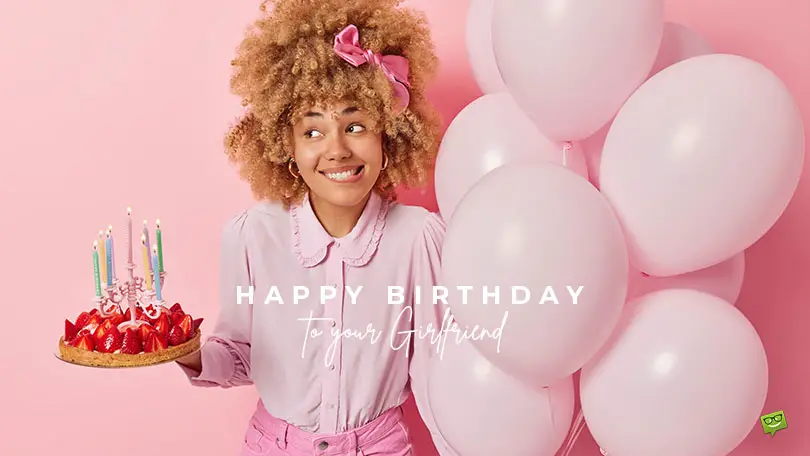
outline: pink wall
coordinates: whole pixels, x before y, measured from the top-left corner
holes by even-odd
[[[77,3],[27,0],[0,14],[0,136],[6,163],[0,167],[2,266],[6,313],[0,332],[3,373],[0,389],[0,455],[105,455],[118,444],[121,456],[148,454],[234,455],[256,396],[252,390],[192,390],[173,365],[128,371],[98,371],[63,365],[52,356],[63,321],[91,303],[92,279],[88,268],[90,242],[99,229],[111,223],[121,231],[125,206],[132,205],[137,219],[161,217],[165,232],[168,299],[182,301],[189,310],[213,319],[215,312],[217,242],[222,220],[249,202],[248,191],[226,164],[220,148],[221,134],[239,106],[227,93],[228,61],[245,24],[252,16],[259,1],[235,2],[166,1],[116,2],[89,0]],[[748,270],[740,306],[761,332],[771,364],[771,387],[765,410],[785,409],[790,428],[770,438],[755,429],[734,456],[810,454],[810,366],[806,352],[810,338],[807,334],[810,258],[810,216],[802,209],[810,200],[807,182],[802,182],[794,202],[780,222],[747,256]],[[670,0],[668,16],[703,33],[719,51],[737,53],[756,59],[775,70],[795,93],[810,126],[810,3],[806,0],[753,1],[731,0]],[[412,0],[414,5],[429,8],[444,67],[434,92],[436,101],[448,120],[478,95],[462,45],[465,1]],[[592,439],[585,432],[574,455],[598,455]],[[414,193],[406,198],[436,208],[432,195]]]

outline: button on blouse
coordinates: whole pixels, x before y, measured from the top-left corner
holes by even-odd
[[[412,336],[414,328],[441,327],[447,306],[426,300],[414,305],[414,290],[428,290],[437,284],[445,225],[439,216],[421,208],[390,203],[373,192],[355,228],[346,236],[336,239],[326,232],[313,212],[308,198],[288,211],[277,203],[261,203],[232,218],[224,228],[221,250],[219,317],[201,352],[202,372],[182,367],[194,385],[229,387],[254,384],[269,413],[309,432],[340,433],[366,424],[390,408],[401,405],[411,393],[441,455],[452,454],[436,428],[427,399],[427,369],[430,358],[439,354],[430,337]]]

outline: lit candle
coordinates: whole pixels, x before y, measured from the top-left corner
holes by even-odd
[[[111,262],[110,271],[111,271],[110,276],[111,274],[113,280],[117,280],[117,276],[115,264],[116,262],[114,253],[115,251],[114,244],[114,240],[112,230],[112,225],[108,225],[109,240],[110,238],[109,246]]]
[[[107,266],[107,287],[112,287],[113,281],[112,255],[111,237],[109,229],[106,234],[106,241],[105,239],[106,247],[106,259],[105,259]]]
[[[94,277],[96,297],[101,297],[101,282],[99,262],[98,241],[94,241],[93,247]]]
[[[143,234],[145,237],[145,241],[146,241],[145,245],[147,246],[147,253],[149,249],[150,244],[151,246],[150,240],[150,236],[148,227],[148,223],[146,219],[144,219],[143,222]],[[148,261],[146,267],[146,271],[147,269],[150,273],[152,270],[152,265],[151,261]]]
[[[127,206],[126,239],[127,261],[127,265],[134,263],[133,262],[132,224],[131,212],[131,208]]]
[[[142,244],[142,250],[144,273],[146,284],[147,290],[152,290],[152,281],[151,270],[148,249],[147,245],[146,236],[142,234],[141,238]]]
[[[162,289],[158,268],[158,259],[157,248],[156,244],[153,248],[153,254],[152,258],[153,266],[153,270],[158,272],[155,273],[155,279],[154,283],[156,295],[156,301],[162,301],[162,292],[161,287]]]
[[[99,238],[97,243],[99,251],[99,256],[101,259],[100,263],[101,269],[101,281],[105,283],[107,282],[106,254],[106,244],[105,240],[104,231],[100,229],[99,234]]]
[[[159,272],[164,272],[163,252],[162,241],[162,233],[160,227],[160,221],[158,218],[156,221],[156,226],[157,248],[158,258]]]

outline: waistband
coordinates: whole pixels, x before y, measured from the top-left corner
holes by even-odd
[[[372,445],[388,435],[390,431],[403,420],[403,412],[401,406],[392,407],[370,422],[352,430],[336,434],[325,434],[308,432],[271,415],[260,400],[253,418],[264,433],[268,434],[274,439],[279,448],[284,449],[289,445],[305,451],[313,451],[323,455],[347,453],[354,452],[358,449]]]

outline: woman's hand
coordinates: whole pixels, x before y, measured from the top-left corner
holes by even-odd
[[[181,365],[197,372],[201,372],[202,368],[201,359],[201,350],[197,350],[196,352],[190,354],[183,357],[177,359],[176,362]]]

